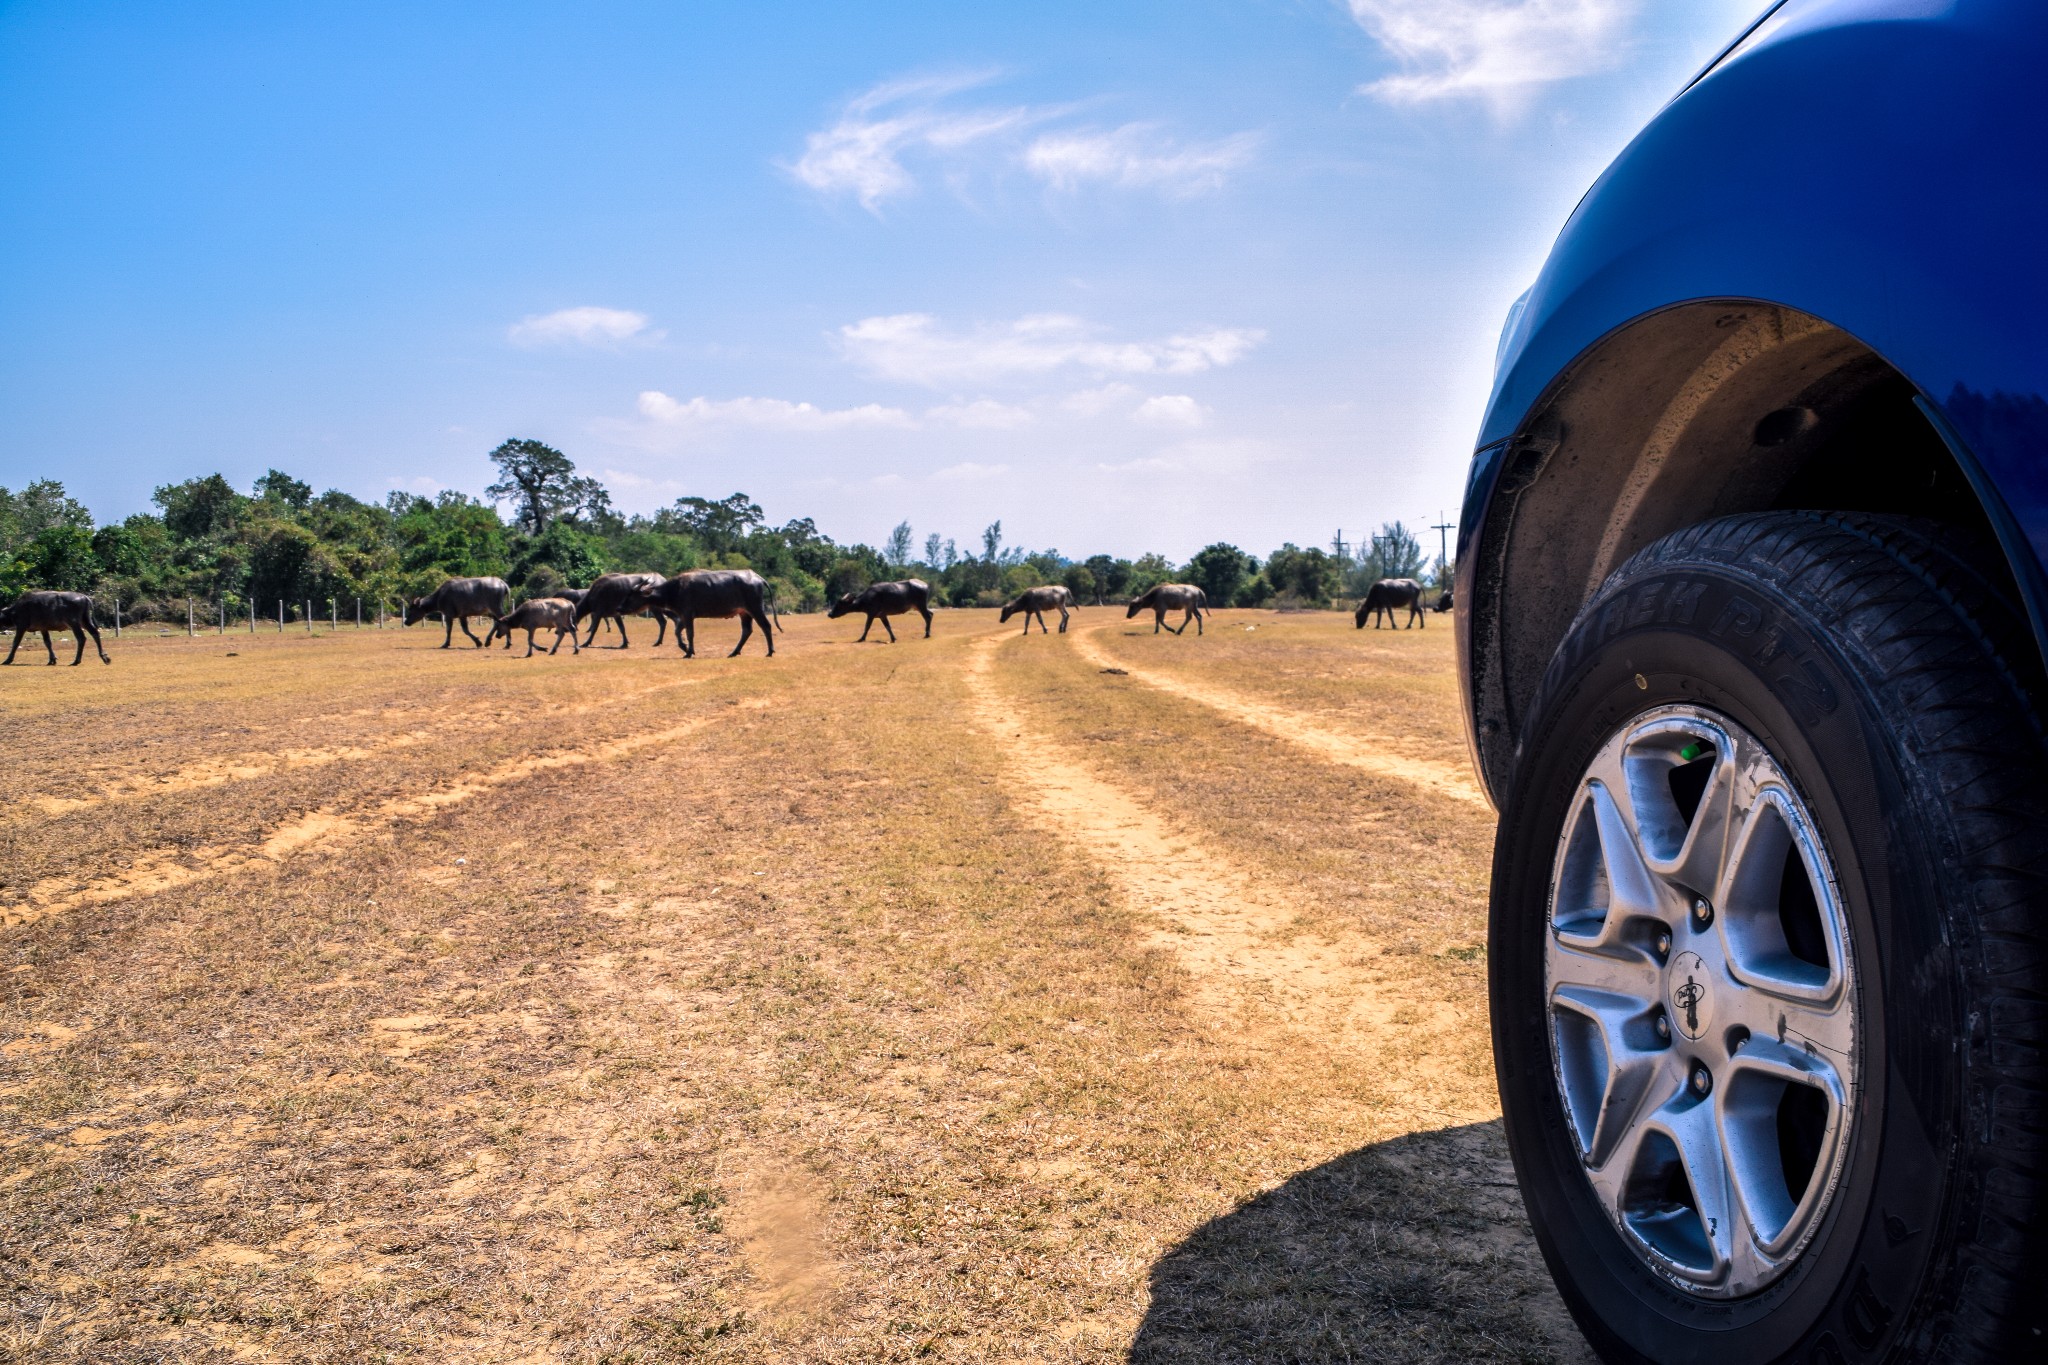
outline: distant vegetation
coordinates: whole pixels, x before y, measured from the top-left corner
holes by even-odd
[[[836,543],[807,517],[770,527],[760,507],[741,492],[717,500],[687,496],[649,516],[620,516],[603,486],[560,452],[537,441],[514,439],[491,452],[500,475],[480,500],[449,490],[430,498],[400,491],[375,504],[271,470],[245,495],[216,474],[158,487],[152,497],[157,510],[99,526],[54,478],[34,481],[17,493],[0,486],[0,601],[30,587],[87,591],[132,618],[183,618],[187,599],[272,614],[281,600],[294,618],[307,600],[323,615],[331,598],[345,615],[359,598],[367,611],[428,590],[450,575],[504,576],[524,598],[587,583],[602,572],[747,566],[766,577],[782,610],[810,611],[871,582],[916,575],[931,583],[936,601],[951,606],[990,605],[1044,583],[1065,583],[1083,603],[1122,601],[1164,580],[1202,585],[1213,605],[1328,605],[1383,576],[1424,576],[1424,554],[1400,522],[1389,523],[1356,558],[1287,544],[1260,559],[1219,541],[1179,566],[1161,555],[1071,557],[1005,545],[1000,520],[965,549],[935,533],[918,542],[909,523],[898,524],[881,548]]]

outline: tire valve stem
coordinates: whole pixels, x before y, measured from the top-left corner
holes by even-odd
[[[1693,902],[1691,916],[1693,928],[1697,931],[1703,932],[1713,924],[1714,911],[1710,902],[1705,897],[1696,897]]]
[[[1712,1075],[1703,1064],[1695,1063],[1692,1069],[1688,1085],[1695,1096],[1703,1098],[1709,1094],[1712,1088]]]

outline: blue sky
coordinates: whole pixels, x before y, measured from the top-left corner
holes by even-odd
[[[683,494],[752,493],[774,521],[807,514],[838,539],[879,541],[898,520],[967,542],[998,517],[1010,542],[1087,553],[1189,552],[1219,538],[1256,551],[1454,509],[1501,321],[1584,188],[1633,131],[1760,8],[1761,0],[1178,0],[1174,3],[890,4],[120,4],[0,3],[0,484],[55,475],[105,519],[145,509],[154,485],[218,469],[243,487],[272,465],[364,497],[486,484],[488,449],[509,435],[546,439],[606,481],[622,509],[650,510]]]

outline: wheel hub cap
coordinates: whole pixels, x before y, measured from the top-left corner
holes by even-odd
[[[1545,995],[1557,1084],[1588,1181],[1624,1240],[1659,1274],[1695,1296],[1728,1298],[1759,1291],[1790,1269],[1823,1222],[1848,1150],[1860,1065],[1853,947],[1831,862],[1804,801],[1760,741],[1727,719],[1696,707],[1665,707],[1635,719],[1605,743],[1583,776],[1566,819],[1552,876]]]

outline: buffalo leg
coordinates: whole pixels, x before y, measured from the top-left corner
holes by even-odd
[[[591,618],[589,632],[583,643],[586,648],[594,644],[595,637],[604,618],[595,616]]]
[[[741,631],[738,643],[728,657],[738,657],[753,632],[753,620],[750,614],[742,613],[741,618]]]
[[[1197,625],[1198,637],[1204,634],[1204,613],[1198,608],[1192,608],[1191,612]],[[1185,623],[1182,629],[1185,630]]]
[[[5,663],[11,665],[26,632],[26,627],[16,629],[14,640]]]
[[[893,626],[888,616],[880,618],[888,634],[891,643],[896,643],[896,638],[893,631]]]
[[[85,633],[83,627],[74,625],[73,632],[76,643],[76,648],[72,667],[79,666],[82,662],[83,652],[85,644]]]
[[[615,618],[621,642],[617,647],[622,650],[628,648],[630,644],[625,627],[625,616],[621,614]]]
[[[928,607],[920,607],[919,609],[923,617],[925,625],[924,638],[930,638],[933,619],[933,615]]]
[[[1159,609],[1155,611],[1155,635],[1159,633],[1163,627],[1164,609]]]
[[[682,648],[686,658],[694,658],[695,651],[694,640],[694,617],[684,617],[679,623],[678,645]]]
[[[463,614],[458,619],[466,637],[470,639],[473,645],[480,648],[484,647],[484,642],[478,639],[468,625],[469,616]]]
[[[49,666],[57,665],[57,660],[49,631],[45,629],[40,632],[42,640],[45,645],[48,656],[47,662]]]
[[[444,615],[444,645],[440,648],[447,649],[452,647],[452,634],[454,626],[454,617],[450,615]]]
[[[1060,633],[1064,633],[1068,630],[1069,618],[1069,611],[1063,603],[1059,608],[1062,622],[1060,629]]]
[[[663,644],[668,624],[668,619],[665,614],[657,612],[653,617],[657,622],[658,632],[654,647],[658,649]]]
[[[858,637],[856,643],[864,643],[867,639],[873,625],[877,617],[871,614],[866,617],[863,629],[862,635]]]
[[[764,613],[754,613],[754,617],[758,622],[766,647],[767,657],[773,657],[775,652],[774,637],[774,630],[771,626],[769,616]]]

